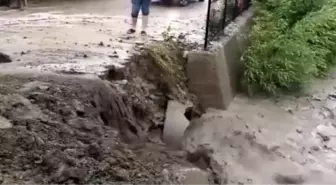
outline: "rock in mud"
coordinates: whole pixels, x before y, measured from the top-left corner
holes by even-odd
[[[9,55],[5,54],[0,52],[0,63],[8,63],[12,62],[11,57],[10,59]]]
[[[278,184],[303,184],[305,181],[302,175],[290,175],[276,174],[274,178],[275,182]]]
[[[300,134],[304,131],[300,128],[297,128],[296,131],[296,132]]]
[[[161,173],[161,174],[164,178],[166,182],[167,183],[163,183],[166,184],[172,181],[172,179],[174,179],[173,181],[177,184],[189,185],[190,184],[205,184],[203,185],[212,184],[210,183],[209,182],[209,176],[208,172],[205,171],[198,168],[192,167],[185,167],[173,166],[172,169],[168,170],[169,169],[163,169]]]
[[[321,137],[324,142],[326,142],[330,140],[330,137],[336,137],[336,129],[331,125],[326,125],[320,124],[322,125],[317,126],[317,134]]]
[[[187,156],[188,161],[192,162],[194,164],[200,168],[205,170],[208,168],[209,168],[211,160],[211,156],[214,152],[212,148],[206,145],[201,145],[197,147],[197,149],[193,152],[189,152]]]
[[[85,107],[82,103],[77,100],[73,100],[73,102],[74,108],[77,113],[78,116],[83,116],[85,112]]]
[[[118,182],[119,181],[127,181],[125,182],[129,181],[129,177],[130,179],[128,171],[124,169],[120,169],[122,170],[118,170],[116,174],[115,174]]]
[[[7,129],[12,127],[13,126],[11,122],[7,119],[1,116],[0,117],[0,129]]]

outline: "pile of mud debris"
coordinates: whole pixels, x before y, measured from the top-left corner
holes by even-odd
[[[174,97],[174,93],[163,92],[154,84],[139,77],[135,68],[140,66],[130,66],[125,70],[111,69],[104,80],[96,78],[86,78],[68,75],[18,73],[1,74],[0,81],[0,182],[5,184],[14,183],[58,183],[63,184],[76,183],[111,183],[120,182],[138,184],[142,183],[159,184],[182,184],[186,178],[182,175],[188,169],[198,170],[191,163],[187,162],[185,152],[168,148],[161,142],[161,135],[167,99]]]
[[[101,80],[49,76],[39,77],[23,77],[1,76],[0,119],[0,157],[1,181],[6,184],[11,183],[105,183],[117,182],[152,183],[162,184],[165,180],[161,174],[165,168],[169,168],[170,164],[187,164],[179,153],[170,152],[165,147],[148,143],[146,139],[146,131],[149,127],[148,120],[128,99],[128,97],[119,93]]]

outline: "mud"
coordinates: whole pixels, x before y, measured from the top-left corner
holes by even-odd
[[[196,3],[184,8],[170,8],[153,5],[147,37],[124,35],[129,25],[129,1],[114,0],[110,1],[95,1],[47,2],[37,5],[33,4],[22,12],[11,10],[0,12],[0,42],[4,44],[0,50],[8,55],[0,55],[1,68],[0,85],[0,182],[5,183],[113,183],[118,182],[138,184],[144,183],[159,184],[183,184],[183,172],[201,170],[208,173],[212,184],[236,183],[241,184],[310,184],[317,183],[322,184],[335,183],[335,124],[335,75],[331,75],[328,80],[319,82],[304,96],[281,99],[277,102],[267,99],[249,99],[244,96],[237,96],[227,111],[211,111],[202,116],[191,107],[186,110],[185,115],[191,122],[184,139],[185,152],[173,150],[162,143],[161,137],[167,100],[173,99],[186,103],[194,99],[186,94],[183,88],[171,89],[168,82],[149,60],[129,58],[138,50],[142,48],[149,42],[160,40],[160,35],[170,25],[173,33],[186,32],[188,40],[202,41],[204,32],[204,20],[198,17],[205,15],[206,3]],[[198,184],[203,180],[197,181],[201,173],[191,174],[192,183]],[[52,73],[49,75],[39,73],[44,71]]]
[[[181,26],[188,28],[184,32],[203,33],[195,21],[179,21],[179,10],[168,11],[175,15],[167,21],[161,21],[167,18],[159,8],[153,11],[147,37],[131,36],[125,34],[129,24],[129,3],[124,1],[106,1],[102,2],[82,1],[78,3],[74,1],[62,3],[32,4],[21,12],[10,10],[0,12],[0,42],[4,43],[0,49],[7,54],[2,56],[0,83],[1,104],[0,113],[0,154],[1,158],[0,167],[0,182],[5,183],[110,183],[121,182],[137,184],[143,183],[158,184],[181,184],[187,171],[195,171],[195,167],[185,160],[183,152],[170,149],[161,142],[161,136],[167,99],[183,98],[178,93],[166,93],[151,80],[138,69],[139,63],[134,66],[128,64],[133,53],[134,46],[139,49],[146,43],[161,39],[161,34],[172,22],[172,33],[179,33]],[[199,12],[192,10],[189,17],[196,20]],[[100,76],[104,81],[91,77],[91,75]]]
[[[0,76],[2,86],[1,95],[0,117],[1,122],[0,137],[0,157],[1,181],[6,184],[13,183],[101,183],[124,182],[137,184],[142,183],[152,183],[161,184],[167,181],[174,181],[166,178],[162,175],[162,170],[168,170],[170,174],[175,174],[170,170],[175,167],[192,166],[186,162],[180,152],[171,150],[162,145],[149,142],[147,132],[151,123],[128,98],[109,85],[99,80],[86,79],[71,77],[48,76],[34,77],[26,76],[22,77],[6,76]],[[3,127],[5,122],[13,124],[11,126]]]

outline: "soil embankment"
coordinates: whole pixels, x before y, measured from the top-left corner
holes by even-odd
[[[11,183],[110,183],[114,182],[141,183],[154,183],[161,184],[172,180],[161,174],[165,171],[173,173],[172,169],[184,166],[192,166],[183,159],[183,155],[179,152],[170,150],[165,146],[148,141],[147,134],[151,121],[143,110],[138,108],[129,98],[130,94],[123,94],[108,83],[100,80],[61,76],[1,75],[0,108],[1,127],[0,132],[0,157],[1,181],[6,184]]]

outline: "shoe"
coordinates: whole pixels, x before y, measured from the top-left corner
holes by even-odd
[[[144,36],[148,35],[147,34],[147,32],[145,31],[141,31],[141,35]]]
[[[128,30],[127,33],[128,34],[132,34],[136,32],[136,30],[132,28]]]

